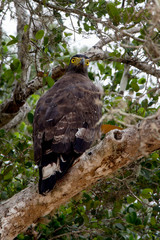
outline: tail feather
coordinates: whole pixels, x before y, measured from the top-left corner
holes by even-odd
[[[46,179],[39,178],[39,193],[43,195],[45,195],[53,189],[56,183],[56,175],[52,175]]]
[[[44,155],[40,165],[39,166],[39,193],[43,195],[44,195],[53,189],[55,185],[57,180],[63,177],[63,176],[71,166],[72,165],[74,161],[79,155],[75,153],[73,154],[59,154],[51,153],[47,155]]]

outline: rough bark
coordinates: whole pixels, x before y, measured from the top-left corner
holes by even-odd
[[[29,31],[25,32],[24,31],[24,26],[27,24],[29,24],[29,15],[28,15],[26,10],[23,8],[25,5],[26,1],[24,0],[17,0],[15,1],[15,5],[17,20],[17,32],[19,39],[17,49],[18,47],[18,57],[21,63],[22,74],[18,82],[16,87],[18,92],[20,87],[21,89],[25,83],[26,84],[29,79],[30,73],[30,63],[29,54],[28,45],[30,41]],[[19,89],[18,87],[19,85]],[[16,92],[16,89],[15,90]]]
[[[130,128],[121,131],[119,130],[113,130],[97,145],[81,156],[74,165],[61,181],[58,182],[52,192],[46,196],[42,196],[37,193],[37,185],[30,186],[14,196],[10,199],[2,203],[0,211],[1,220],[0,223],[1,231],[0,229],[1,240],[10,240],[17,236],[17,234],[25,230],[29,226],[37,221],[41,217],[48,214],[52,211],[57,209],[61,204],[65,204],[69,199],[101,178],[110,176],[123,166],[130,164],[130,163],[139,159],[160,148],[160,111],[157,114],[143,121],[139,124]]]

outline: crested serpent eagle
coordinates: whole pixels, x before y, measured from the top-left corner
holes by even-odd
[[[39,167],[39,193],[44,195],[48,192],[52,190],[57,180],[63,176],[76,159],[90,147],[95,141],[97,139],[100,132],[100,126],[99,121],[101,117],[101,106],[100,101],[101,93],[98,87],[95,86],[88,76],[87,70],[89,63],[89,58],[84,55],[78,54],[71,58],[70,63],[66,72],[39,100],[35,110],[33,126],[34,154],[35,161]]]

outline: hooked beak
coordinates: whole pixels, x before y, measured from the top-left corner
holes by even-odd
[[[79,64],[84,66],[85,61],[84,58],[82,58],[79,63]]]

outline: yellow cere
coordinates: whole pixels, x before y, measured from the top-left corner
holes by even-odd
[[[80,63],[78,62],[80,62],[82,58],[77,57],[73,57],[75,58],[72,58],[71,63],[76,65]],[[89,60],[87,59],[85,59],[85,65],[89,66],[87,65],[89,65]]]

